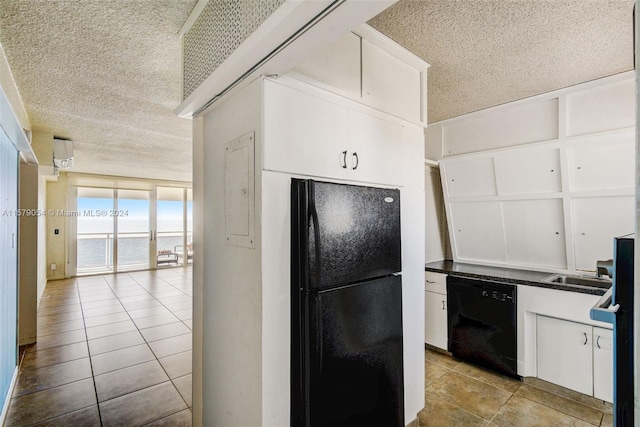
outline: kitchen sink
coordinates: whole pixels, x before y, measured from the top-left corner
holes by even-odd
[[[568,275],[554,274],[544,279],[544,281],[554,283],[569,285],[592,287],[603,289],[609,289],[612,284],[611,280],[588,277],[574,276]]]

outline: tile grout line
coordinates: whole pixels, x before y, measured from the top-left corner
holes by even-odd
[[[78,294],[82,314],[82,318],[84,326],[88,356],[91,370],[92,380],[94,388],[94,392],[96,401],[96,405],[100,422],[100,426],[102,427],[103,425],[101,410],[98,398],[96,382],[95,381],[95,376],[93,367],[93,363],[89,346],[89,341],[85,319],[84,310],[82,304],[82,297],[80,291],[80,287],[76,279],[76,287]]]
[[[176,391],[189,410],[190,407],[184,397],[180,392],[174,382],[170,375],[164,366],[160,361],[156,353],[151,346],[150,343],[155,341],[148,341],[142,332],[129,313],[126,307],[122,306],[136,328],[138,332],[142,337],[145,343],[150,350],[154,356],[157,363],[158,363],[165,374],[167,376],[168,380]],[[159,300],[141,284],[133,277],[129,275],[129,277],[137,283],[141,287],[153,298],[157,301],[167,310],[174,316],[177,318],[171,309],[167,307]],[[166,417],[162,417],[151,421],[150,423],[157,421]],[[121,304],[119,297],[114,293],[114,294],[120,303]],[[108,281],[107,283],[112,290],[111,284]],[[184,353],[182,352],[176,353],[177,354]],[[170,414],[169,417],[174,414]],[[177,319],[182,322],[179,318]],[[165,280],[160,278],[160,280]],[[186,335],[185,333],[181,335]],[[172,338],[171,336],[167,338]],[[167,283],[169,282],[164,281]],[[161,326],[163,325],[158,325]],[[158,341],[160,340],[155,340]],[[149,386],[152,387],[154,386]]]

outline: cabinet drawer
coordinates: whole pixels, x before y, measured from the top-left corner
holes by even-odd
[[[431,272],[425,272],[425,290],[442,294],[446,294],[446,281],[447,275],[439,273]]]

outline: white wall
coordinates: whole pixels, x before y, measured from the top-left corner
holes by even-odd
[[[427,133],[427,151],[435,155],[441,154],[440,166],[454,261],[571,273],[588,271],[595,272],[596,260],[612,258],[613,237],[633,232],[634,161],[633,144],[635,108],[633,97],[635,83],[631,72],[610,77],[435,123]]]
[[[54,216],[47,216],[46,225],[46,236],[47,258],[46,264],[47,272],[47,280],[54,280],[66,278],[66,272],[67,218],[63,216],[56,215]],[[46,207],[47,211],[53,210],[55,212],[63,211],[67,209],[67,178],[65,174],[61,174],[56,181],[47,181],[46,200]],[[51,270],[51,264],[56,264],[56,270]],[[59,234],[54,234],[57,228]]]
[[[261,263],[261,221],[256,221],[256,249],[228,245],[226,241],[225,217],[235,212],[225,212],[225,143],[251,131],[256,131],[256,159],[260,159],[261,87],[258,81],[226,101],[204,117],[202,153],[194,153],[194,158],[203,157],[204,170],[199,182],[194,182],[195,188],[202,188],[203,194],[202,263],[203,284],[194,283],[194,295],[202,294],[202,326],[194,322],[194,335],[202,334],[202,373],[194,372],[194,377],[202,375],[202,426],[250,426],[267,425],[263,419],[263,347],[274,344],[262,340],[263,297]],[[260,200],[260,170],[256,167],[256,202]],[[256,218],[260,217],[260,204],[256,203]],[[288,399],[280,393],[277,399]]]
[[[433,160],[440,160],[440,155],[444,157],[548,141],[561,140],[596,134],[634,127],[635,109],[634,99],[635,87],[633,72],[627,72],[616,75],[475,112],[450,119],[430,124],[426,134],[426,147],[427,157]]]
[[[38,257],[37,274],[37,304],[38,308],[43,293],[47,283],[47,222],[45,216],[39,216],[37,222],[38,250],[37,259]],[[46,210],[47,200],[47,186],[46,175],[39,166],[38,177],[38,208],[41,212]],[[45,171],[48,172],[48,168],[44,167]]]
[[[38,291],[38,256],[39,252],[38,237],[38,227],[39,217],[35,215],[28,215],[19,217],[19,287],[18,336],[19,346],[36,342],[37,328],[36,319],[37,315]],[[38,208],[38,186],[39,182],[38,165],[21,163],[19,183],[20,187],[20,209],[36,212]]]

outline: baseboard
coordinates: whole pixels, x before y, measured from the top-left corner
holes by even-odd
[[[415,419],[414,419],[405,426],[407,427],[419,427],[419,420],[417,416]]]
[[[9,406],[12,396],[16,384],[18,373],[18,366],[16,366],[5,400],[3,404],[2,412],[0,416],[0,427],[5,425],[6,418],[8,411]]]

